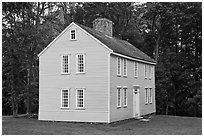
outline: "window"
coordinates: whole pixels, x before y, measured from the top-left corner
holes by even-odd
[[[144,70],[145,68],[144,72],[145,80],[147,77],[147,65],[145,63],[144,68],[145,66]]]
[[[149,79],[151,79],[152,71],[152,66],[149,65]]]
[[[61,58],[61,73],[64,74],[69,74],[70,69],[69,66],[69,62],[70,64],[69,59],[69,55],[62,55]]]
[[[76,92],[76,108],[84,108],[84,89],[77,89]]]
[[[154,66],[152,66],[152,77],[154,80]]]
[[[148,88],[145,88],[145,104],[148,104]]]
[[[124,59],[123,62],[124,67],[123,65],[123,72],[124,70],[123,75],[126,76],[127,76],[127,59]]]
[[[77,66],[76,70],[78,70],[75,72],[80,73],[85,73],[85,54],[77,54],[76,57],[77,62],[76,65],[77,63],[76,68]]]
[[[117,75],[121,75],[121,58],[119,57],[117,57]]]
[[[123,99],[124,103],[123,101],[123,106],[126,107],[127,105],[127,88],[123,88]]]
[[[117,107],[121,107],[121,88],[117,88]]]
[[[138,75],[138,63],[136,62],[134,62],[134,77],[136,77],[137,79]]]
[[[70,40],[76,40],[76,30],[71,30],[70,33]]]
[[[61,108],[69,108],[69,90],[67,89],[62,89],[61,92]]]
[[[152,88],[149,88],[149,102],[151,105],[152,101]]]

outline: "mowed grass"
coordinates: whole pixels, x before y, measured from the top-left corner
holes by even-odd
[[[202,135],[202,118],[182,117],[167,116],[159,115],[154,115],[149,122],[144,122],[134,119],[117,122],[110,124],[87,123],[64,122],[49,122],[39,121],[36,119],[21,118],[3,117],[2,120],[2,134],[5,135],[45,135],[43,134],[52,135],[60,135],[64,134],[71,135],[176,135]]]

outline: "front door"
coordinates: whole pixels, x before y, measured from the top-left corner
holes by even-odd
[[[140,115],[140,109],[139,106],[140,108],[139,99],[139,89],[134,87],[133,90],[133,117],[141,116]]]

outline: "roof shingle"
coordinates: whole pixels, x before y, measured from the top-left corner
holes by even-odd
[[[77,23],[75,23],[90,34],[96,38],[104,44],[109,48],[113,50],[114,52],[118,53],[134,58],[138,59],[155,63],[156,62],[155,60],[151,58],[143,52],[128,42],[117,38],[116,37],[112,37],[105,35],[101,32],[97,31],[93,29]]]

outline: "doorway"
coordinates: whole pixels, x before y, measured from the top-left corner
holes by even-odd
[[[133,90],[133,117],[137,117],[140,116],[140,101],[139,98],[140,100],[139,95],[139,88],[138,87],[134,87]]]

